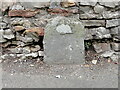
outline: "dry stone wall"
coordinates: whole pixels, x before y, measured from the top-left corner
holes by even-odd
[[[109,57],[113,59],[114,60],[118,60],[118,55],[120,51],[120,45],[119,47],[120,37],[120,6],[118,1],[114,2],[96,2],[98,1],[90,2],[85,2],[81,0],[80,2],[71,2],[67,1],[63,2],[52,2],[54,1],[48,2],[31,2],[33,3],[27,2],[15,2],[17,1],[11,2],[2,2],[0,3],[1,7],[0,12],[0,46],[4,49],[2,50],[7,49],[10,54],[5,54],[4,51],[1,57],[2,59],[6,59],[9,55],[14,56],[12,57],[23,59],[29,57],[35,58],[43,56],[43,39],[45,28],[48,23],[51,19],[55,18],[58,16],[60,16],[79,19],[84,25],[85,27],[86,32],[84,41],[92,41],[92,45],[97,53],[101,53],[99,54],[104,57]],[[53,23],[57,23],[57,19],[53,22]]]

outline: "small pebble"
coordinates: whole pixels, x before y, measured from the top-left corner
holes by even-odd
[[[59,75],[54,76],[57,78],[61,78],[61,76]]]
[[[33,63],[32,65],[31,63],[30,67],[34,67]]]
[[[2,60],[0,60],[0,63],[2,63]]]
[[[93,65],[97,64],[97,60],[92,60],[92,64],[95,64]]]

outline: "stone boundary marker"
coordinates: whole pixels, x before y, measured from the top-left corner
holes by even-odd
[[[56,17],[50,20],[46,26],[45,30],[44,41],[44,53],[45,51],[44,61],[49,64],[83,64],[85,62],[84,55],[84,34],[85,30],[83,24],[80,22],[81,21],[73,18],[71,18],[59,16]]]

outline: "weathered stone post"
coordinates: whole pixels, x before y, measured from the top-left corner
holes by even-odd
[[[83,25],[80,21],[80,20],[72,18],[59,16],[54,18],[47,24],[47,25],[45,29],[44,44],[44,50],[45,52],[44,61],[49,64],[83,64],[85,62],[84,59],[84,34],[85,30]]]

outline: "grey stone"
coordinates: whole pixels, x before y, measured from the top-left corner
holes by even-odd
[[[120,18],[120,15],[118,11],[113,12],[111,11],[104,11],[102,14],[105,19],[115,19]]]
[[[110,29],[110,33],[113,35],[119,35],[120,33],[120,26],[113,28]]]
[[[100,14],[88,13],[83,13],[85,14],[80,14],[80,19],[103,19],[102,15]]]
[[[94,8],[95,13],[99,13],[99,14],[103,12],[104,11],[104,7],[100,5],[97,4]]]
[[[112,50],[119,51],[120,51],[120,43],[112,43]]]
[[[19,53],[22,53],[23,51],[23,49],[21,48],[9,48],[8,50],[12,52],[13,53],[17,53],[15,54]]]
[[[93,13],[93,9],[89,6],[79,6],[80,11],[81,15],[83,13]]]
[[[25,54],[25,57],[34,57],[34,58],[38,57],[38,53],[36,52],[34,53]]]
[[[106,51],[101,54],[101,56],[107,58],[112,56],[115,52],[112,50],[108,50],[110,51]]]
[[[30,48],[32,52],[36,52],[36,51],[40,50],[40,46],[38,45],[34,45],[34,46]]]
[[[9,58],[9,55],[7,54],[3,54],[5,55],[1,55],[0,58],[1,59],[5,60]]]
[[[111,20],[106,20],[106,27],[108,28],[112,27],[119,26],[120,19],[113,19]]]
[[[3,22],[0,22],[0,28],[4,29],[7,28],[7,24]]]
[[[49,7],[50,6],[49,2],[43,2],[45,1],[41,2],[36,2],[32,1],[34,2],[21,2],[21,5],[25,7],[26,8],[32,8],[30,9],[37,8],[42,8]]]
[[[109,38],[111,37],[109,30],[103,27],[100,27],[96,29],[96,33],[95,36],[96,34],[96,39]]]
[[[3,17],[0,15],[0,22],[2,22]]]
[[[114,41],[118,41],[119,43],[120,39],[120,35],[118,34],[119,35],[114,35],[113,38]]]
[[[61,24],[63,25],[59,25],[56,29],[57,32],[61,34],[68,34],[73,33],[69,25],[67,25]]]
[[[4,29],[4,33],[3,37],[7,39],[12,39],[16,37],[14,36],[13,32],[9,29],[5,30]]]
[[[104,0],[99,0],[99,2],[102,6],[103,5],[107,7],[114,8],[114,7],[119,5],[119,3],[118,2],[114,0],[109,2],[105,2]]]
[[[16,26],[16,25],[20,25],[26,28],[30,28],[32,25],[32,24],[29,20],[22,18],[12,18],[10,19],[11,23],[10,21],[11,25]]]
[[[24,7],[19,4],[21,3],[18,3],[13,5],[8,9],[13,10],[24,10],[25,8]]]
[[[97,2],[97,0],[88,0],[90,1],[84,0],[80,0],[80,4],[82,5],[86,5],[95,6]]]
[[[43,19],[39,18],[40,19],[34,19],[33,22],[36,26],[41,27],[39,26],[44,27],[45,27],[47,23],[47,21],[44,17]]]
[[[109,58],[111,58],[113,62],[119,62],[119,58],[120,52],[117,53],[119,54],[115,53]]]
[[[98,27],[100,28],[87,29],[86,30],[86,38],[84,38],[88,40],[91,39],[100,39],[107,38],[111,38],[111,35],[109,30],[103,27]]]
[[[16,2],[16,0],[11,0],[7,1],[8,0],[4,1],[1,3],[0,4],[3,4],[1,5],[0,6],[2,6],[0,9],[2,11],[6,11],[4,10],[8,9],[8,7],[12,5],[12,4]]]
[[[12,41],[12,44],[20,46],[22,46],[22,47],[26,45],[24,42],[18,41]]]
[[[12,42],[8,41],[3,43],[2,42],[2,47],[4,47],[4,48],[12,44],[10,43]]]
[[[0,43],[3,43],[7,41],[7,40],[3,38],[4,30],[2,29],[0,29]]]
[[[84,59],[84,27],[82,23],[78,20],[73,18],[69,18],[63,17],[57,16],[59,17],[56,17],[52,19],[51,20],[47,25],[45,29],[44,44],[44,50],[45,54],[44,59],[45,62],[51,64],[83,64],[85,62]],[[58,25],[64,25],[62,26],[68,25],[68,27],[70,27],[68,31],[70,30],[74,33],[69,33],[65,34],[66,32],[63,34],[60,33],[56,30]],[[58,30],[61,32],[64,30],[62,29],[67,30],[63,27],[63,28]]]
[[[10,24],[13,25],[23,25],[22,18],[11,18],[10,20]]]
[[[38,51],[39,56],[44,56],[44,52],[42,51]]]
[[[23,50],[21,51],[25,54],[32,52],[31,51],[29,46],[24,47],[22,48]]]
[[[97,53],[99,53],[111,50],[110,44],[108,43],[97,43],[93,44],[94,48]]]
[[[26,40],[28,36],[29,39],[27,40],[30,42],[32,41],[32,39],[36,42],[40,41],[39,40],[39,36],[34,32],[28,32],[25,36]],[[29,41],[29,40],[30,40],[31,41]]]
[[[26,35],[24,36],[26,37],[20,36],[18,33],[16,36],[16,39],[21,41],[25,43],[32,43],[33,41],[34,40],[30,37]]]
[[[93,26],[105,26],[105,20],[83,20],[81,21],[85,24],[84,25],[88,27]]]
[[[30,53],[30,48],[28,47],[23,47],[25,48],[20,47],[18,48],[9,48],[9,50],[13,53],[20,54],[24,53],[22,54],[26,54]]]
[[[59,2],[54,0],[51,0],[50,4],[50,8],[61,8],[60,1]]]

